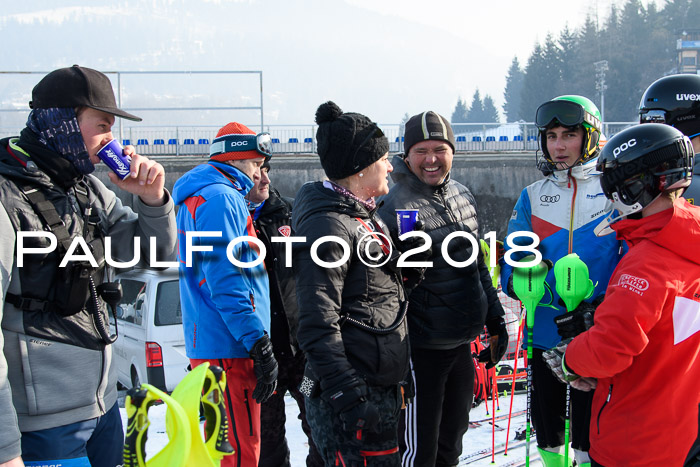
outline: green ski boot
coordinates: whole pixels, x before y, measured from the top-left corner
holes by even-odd
[[[542,462],[545,467],[571,467],[572,463],[570,460],[568,466],[565,465],[565,457],[563,453],[557,453],[545,450],[539,447],[538,449]]]

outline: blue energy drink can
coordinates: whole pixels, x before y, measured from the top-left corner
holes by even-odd
[[[97,152],[98,157],[122,180],[128,177],[130,173],[130,161],[128,157],[123,154],[123,148],[115,138],[109,142]]]

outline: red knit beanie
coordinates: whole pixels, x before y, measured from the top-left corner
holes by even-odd
[[[228,136],[245,135],[256,135],[256,133],[244,125],[236,122],[230,122],[220,129],[212,143],[213,146],[222,141]],[[210,157],[210,160],[223,162],[233,160],[238,160],[251,159],[265,156],[254,149],[251,150],[243,151],[236,151],[219,153]],[[251,147],[255,148],[256,143],[254,139]]]

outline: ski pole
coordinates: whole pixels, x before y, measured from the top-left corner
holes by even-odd
[[[595,288],[589,277],[589,272],[587,266],[579,257],[576,253],[572,253],[556,261],[554,267],[555,287],[557,292],[566,306],[567,312],[573,311],[583,300],[591,297]],[[569,466],[570,415],[571,405],[571,385],[567,382],[566,394],[564,457],[564,465]]]
[[[520,346],[521,336],[524,321],[521,317],[518,331],[515,349],[516,349],[511,388],[510,405],[508,419],[508,423],[506,433],[506,442],[504,455],[508,456],[507,455],[508,450],[509,434],[510,427],[512,414],[514,394],[516,382],[516,377],[518,366],[518,350]]]
[[[519,268],[515,268],[513,274],[513,287],[516,294],[525,307],[526,311],[527,337],[528,337],[527,350],[527,401],[526,424],[526,467],[529,467],[530,455],[530,443],[531,431],[530,423],[531,419],[532,367],[533,344],[532,346],[535,309],[544,296],[546,283],[546,277],[550,267],[546,262],[542,261],[534,265],[525,265]],[[528,256],[520,260],[520,262],[533,263],[533,256]]]

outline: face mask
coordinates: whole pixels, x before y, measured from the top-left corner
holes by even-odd
[[[35,109],[30,112],[26,126],[39,137],[39,141],[51,150],[57,153],[73,165],[78,172],[84,175],[92,173],[95,168],[89,157],[80,129],[74,108],[49,108],[45,109]]]

